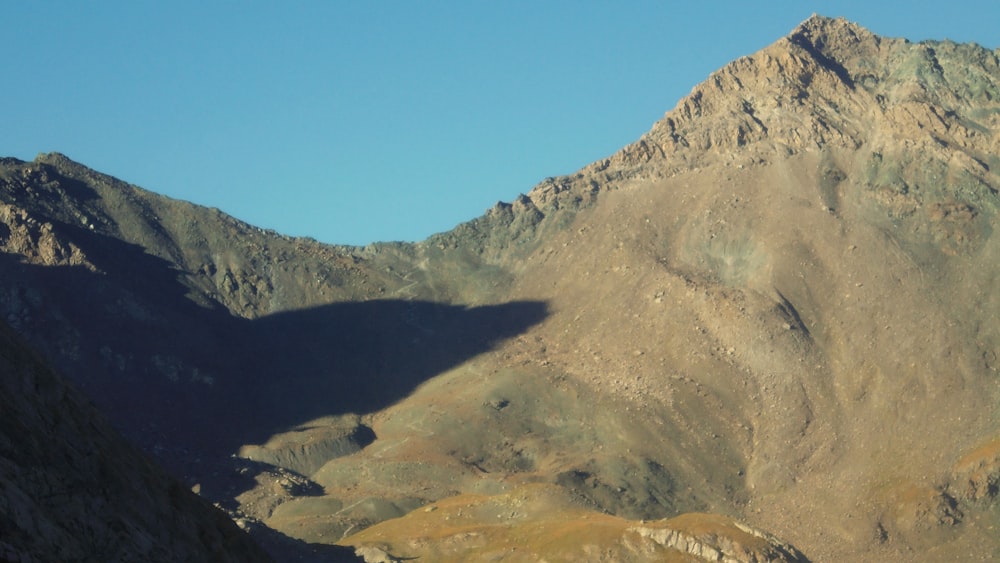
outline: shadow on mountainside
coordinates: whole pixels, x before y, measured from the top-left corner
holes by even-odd
[[[306,310],[276,314],[249,322],[245,343],[254,348],[246,357],[255,359],[253,365],[246,365],[245,372],[255,372],[260,379],[251,385],[257,392],[257,403],[244,406],[248,414],[283,423],[286,427],[324,415],[351,412],[365,413],[383,408],[402,398],[422,382],[476,355],[489,350],[502,339],[519,334],[545,317],[547,307],[541,302],[517,302],[471,308],[421,301],[381,300],[355,303],[340,303]],[[272,432],[256,438],[266,439]]]
[[[63,373],[77,382],[128,437],[156,453],[168,466],[195,453],[229,454],[245,443],[260,443],[274,434],[321,416],[370,412],[395,403],[425,381],[542,321],[548,312],[545,302],[519,302],[473,307],[418,301],[388,300],[337,303],[250,320],[233,316],[224,308],[209,302],[199,304],[190,297],[197,292],[182,282],[185,275],[168,262],[144,252],[141,247],[59,222],[54,229],[78,246],[100,273],[78,266],[42,266],[22,263],[17,255],[0,254],[0,308],[19,332]]]

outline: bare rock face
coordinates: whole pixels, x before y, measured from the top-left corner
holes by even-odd
[[[88,265],[85,256],[72,242],[64,243],[54,231],[53,223],[39,222],[30,216],[25,210],[9,205],[2,205],[0,209],[0,219],[6,227],[6,234],[2,242],[2,247],[5,252],[23,255],[27,259],[46,266],[75,266]]]
[[[420,243],[338,247],[263,231],[212,210],[161,197],[85,168],[58,154],[0,162],[0,311],[23,337],[89,393],[118,427],[227,509],[255,534],[282,533],[311,549],[342,543],[370,558],[640,560],[702,557],[753,560],[964,560],[1000,555],[996,530],[999,315],[1000,65],[997,52],[979,46],[882,38],[851,22],[816,16],[777,41],[714,72],[633,144],[568,176],[548,178],[511,203],[499,203],[480,217]]]
[[[728,563],[791,562],[804,562],[809,561],[797,549],[773,536],[722,516],[707,514],[685,514],[670,520],[648,526],[637,526],[631,530],[664,546],[693,556],[703,561],[722,561]]]

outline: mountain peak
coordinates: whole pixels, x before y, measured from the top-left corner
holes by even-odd
[[[843,82],[853,88],[854,80],[850,73],[842,64],[843,60],[864,57],[870,59],[878,56],[878,49],[881,43],[881,38],[865,28],[843,18],[831,18],[814,15],[797,26],[787,37],[788,42],[806,51],[824,67],[836,73]]]
[[[791,36],[800,33],[810,33],[814,34],[819,33],[837,35],[845,33],[850,33],[858,36],[867,34],[873,36],[875,35],[862,26],[843,17],[829,17],[814,13],[808,18],[798,25],[789,35]]]
[[[980,120],[978,107],[994,107],[1000,96],[1000,74],[995,54],[979,46],[929,42],[912,43],[904,39],[882,37],[847,19],[813,15],[784,37],[757,52],[735,60],[709,75],[636,142],[587,169],[598,174],[598,182],[669,176],[719,160],[747,163],[768,160],[776,153],[796,153],[831,145],[855,150],[887,130],[936,150],[947,136]],[[941,131],[932,134],[930,124],[941,124]],[[912,104],[906,112],[899,111],[902,104]]]
[[[858,99],[857,84],[862,66],[883,64],[882,39],[866,29],[845,19],[813,15],[786,36],[757,52],[737,59],[714,72],[686,96],[639,140],[611,157],[594,165],[597,171],[607,170],[617,176],[647,175],[651,172],[667,176],[719,157],[731,160],[742,154],[742,159],[755,160],[760,156],[747,153],[765,139],[792,153],[833,142],[856,148],[861,142],[858,127],[863,121],[846,116],[855,109],[862,111],[867,102]]]

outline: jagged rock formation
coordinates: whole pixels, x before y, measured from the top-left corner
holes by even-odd
[[[809,561],[793,547],[766,533],[721,516],[702,514],[687,514],[661,523],[656,527],[643,525],[630,529],[643,537],[648,538],[665,547],[691,555],[701,560],[737,563],[765,561],[802,562]]]
[[[0,242],[4,271],[0,307],[10,323],[97,400],[119,426],[233,512],[249,530],[272,528],[311,544],[346,543],[374,557],[396,556],[400,545],[444,557],[503,552],[513,530],[549,530],[524,544],[531,553],[568,554],[545,537],[594,537],[614,553],[692,545],[702,554],[722,553],[747,530],[726,523],[708,548],[695,532],[647,532],[636,521],[706,522],[715,513],[775,534],[815,561],[895,559],[953,560],[998,555],[996,418],[1000,304],[995,297],[1000,253],[995,232],[1000,181],[1000,63],[997,52],[974,45],[881,38],[847,21],[813,17],[773,45],[723,67],[698,86],[638,141],[570,176],[547,179],[511,204],[500,203],[480,217],[421,243],[334,247],[257,230],[213,210],[172,201],[89,170],[57,154],[30,163],[5,159],[0,170]],[[501,509],[529,488],[538,498],[532,514],[568,528],[522,527]],[[443,539],[418,527],[447,515],[480,533]],[[605,537],[584,522],[608,516],[617,522]]]

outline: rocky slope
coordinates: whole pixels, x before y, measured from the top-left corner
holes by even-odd
[[[511,540],[527,559],[711,558],[738,544],[734,560],[765,560],[780,554],[817,561],[990,559],[997,551],[997,352],[1000,341],[996,226],[1000,161],[1000,64],[997,52],[974,45],[881,38],[845,20],[813,17],[776,43],[713,73],[637,142],[571,176],[548,179],[512,202],[422,243],[332,247],[258,230],[214,211],[162,198],[51,154],[28,163],[6,159],[0,171],[0,244],[5,273],[0,302],[10,323],[86,389],[121,427],[254,530],[273,529],[310,544],[350,544],[370,558],[512,556]]]
[[[50,371],[6,326],[0,326],[0,401],[4,407],[0,412],[0,560],[11,562],[58,561],[269,561],[265,553],[222,512],[196,496],[124,441],[77,391]]]

